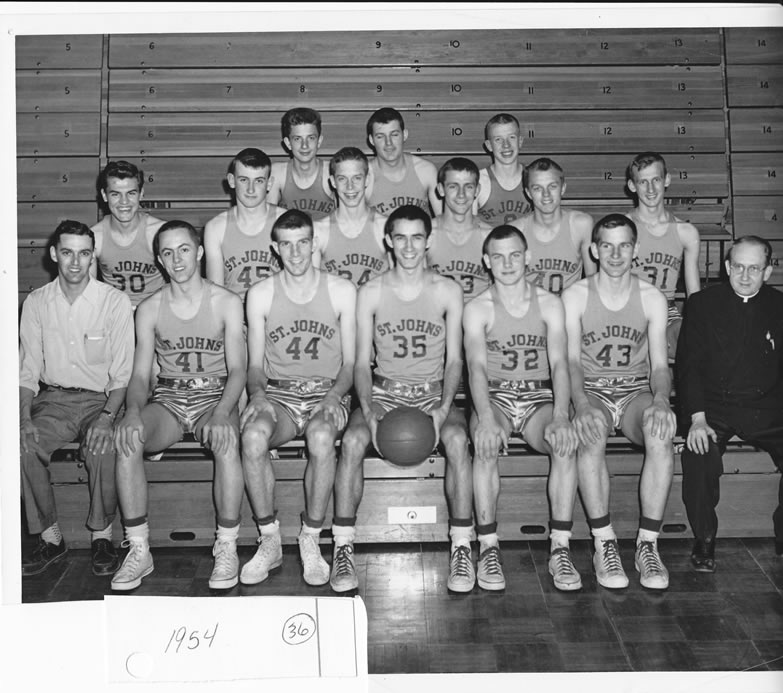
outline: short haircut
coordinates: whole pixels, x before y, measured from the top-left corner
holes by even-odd
[[[484,130],[485,140],[489,139],[490,137],[489,133],[492,126],[506,124],[514,124],[519,131],[520,125],[518,119],[514,116],[508,113],[498,113],[489,119],[486,124]]]
[[[545,157],[541,157],[528,164],[523,170],[522,181],[523,179],[523,188],[527,190],[529,183],[529,179],[530,173],[538,171],[543,172],[553,170],[557,172],[562,184],[565,179],[564,172],[561,166],[552,159]]]
[[[628,166],[626,170],[626,180],[635,181],[635,174],[640,170],[656,163],[660,163],[662,167],[664,178],[667,173],[667,169],[665,161],[662,155],[656,152],[648,151],[637,155]]]
[[[255,148],[245,148],[238,153],[232,160],[227,171],[233,175],[236,169],[236,165],[239,163],[249,168],[258,169],[268,168],[271,172],[272,163],[268,155],[259,149]]]
[[[390,107],[384,107],[375,111],[370,117],[367,122],[366,130],[370,138],[373,134],[373,126],[376,124],[381,125],[390,123],[394,121],[398,121],[402,130],[405,130],[404,120],[399,111]]]
[[[438,183],[443,184],[445,181],[446,175],[449,171],[462,172],[466,172],[473,175],[476,183],[478,183],[479,177],[479,170],[477,165],[469,159],[462,157],[454,157],[445,162],[440,168],[438,172]]]
[[[276,219],[271,230],[271,239],[275,242],[279,241],[278,232],[281,230],[287,230],[305,228],[309,229],[311,239],[313,236],[313,222],[311,217],[307,213],[297,209],[289,209]]]
[[[144,179],[143,173],[136,165],[124,160],[110,161],[103,169],[99,176],[99,190],[105,191],[107,187],[109,178],[123,179],[132,178],[136,179],[139,191],[142,191]]]
[[[365,168],[365,172],[369,172],[369,162],[367,157],[360,149],[350,146],[340,148],[331,158],[329,164],[329,172],[334,177],[337,165],[346,161],[358,161],[363,163]]]
[[[56,248],[60,242],[62,235],[66,235],[88,236],[92,243],[93,249],[95,244],[95,239],[93,231],[85,224],[81,222],[73,220],[64,220],[59,223],[54,232],[51,241],[51,245]]]
[[[160,250],[160,238],[162,234],[168,231],[176,229],[183,229],[187,231],[191,239],[197,247],[201,245],[201,240],[199,232],[191,224],[186,221],[180,220],[170,220],[161,225],[153,237],[153,253],[156,258],[159,254]]]
[[[763,249],[765,258],[765,268],[771,264],[772,252],[772,247],[769,241],[761,237],[754,235],[746,235],[736,239],[729,249],[726,255],[726,260],[730,263],[733,250],[738,247],[744,245],[755,245]]]
[[[521,240],[526,251],[528,248],[528,244],[526,238],[521,230],[509,224],[504,224],[493,228],[484,240],[482,247],[482,255],[489,255],[489,244],[493,241],[498,241],[516,237]]]
[[[416,221],[421,221],[425,228],[426,236],[429,237],[432,231],[432,220],[428,213],[416,205],[409,204],[398,207],[391,213],[386,222],[384,228],[385,235],[391,237],[396,222],[401,220]]]
[[[321,136],[322,126],[322,121],[320,113],[313,109],[305,107],[299,107],[288,110],[284,115],[281,120],[282,137],[288,138],[294,126],[309,124],[315,125],[318,135]]]
[[[605,228],[610,229],[626,226],[632,230],[632,241],[635,245],[638,239],[638,231],[635,223],[628,217],[619,213],[613,213],[605,216],[596,222],[592,230],[591,242],[598,244],[600,241],[600,231]]]

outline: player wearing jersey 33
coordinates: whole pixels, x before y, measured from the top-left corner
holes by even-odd
[[[574,421],[580,443],[577,456],[579,485],[595,547],[594,562],[598,583],[607,588],[623,588],[629,584],[620,559],[616,535],[611,525],[609,503],[610,483],[606,459],[606,446],[609,435],[617,428],[635,444],[644,446],[644,459],[640,479],[639,494],[641,505],[640,526],[636,542],[635,564],[642,586],[653,589],[666,589],[670,578],[657,550],[657,542],[673,475],[673,438],[677,424],[669,403],[671,382],[666,351],[666,299],[659,290],[631,273],[633,258],[638,250],[636,227],[631,220],[620,214],[611,214],[598,221],[593,230],[591,250],[598,261],[599,272],[570,286],[562,295],[565,308]]]
[[[242,458],[246,488],[260,536],[255,556],[243,566],[239,579],[245,584],[261,583],[282,561],[281,536],[274,503],[275,478],[269,451],[301,434],[309,454],[304,478],[305,504],[298,541],[305,583],[323,586],[329,579],[329,567],[321,554],[318,540],[333,487],[336,463],[335,441],[347,423],[355,348],[355,288],[351,282],[313,267],[313,223],[306,213],[290,209],[275,222],[272,233],[273,245],[282,260],[283,270],[253,287],[247,297],[249,367],[248,372],[249,401],[242,414]]]
[[[502,590],[505,586],[498,545],[497,510],[500,482],[497,457],[513,433],[521,434],[531,447],[551,457],[548,493],[552,515],[550,524],[551,552],[549,570],[558,589],[573,590],[581,588],[581,579],[570,558],[569,543],[577,481],[575,454],[578,439],[568,416],[570,394],[564,312],[561,299],[525,280],[525,270],[529,255],[523,234],[511,225],[502,225],[492,230],[484,242],[483,260],[490,269],[493,281],[490,287],[466,305],[463,317],[465,351],[468,364],[473,408],[470,425],[474,445],[473,482],[478,537],[480,546],[477,575],[480,588]]]

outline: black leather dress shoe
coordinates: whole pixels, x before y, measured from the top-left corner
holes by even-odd
[[[49,543],[39,536],[38,542],[29,555],[23,558],[22,571],[23,576],[30,576],[39,574],[43,572],[51,565],[65,557],[67,550],[64,540],[57,544]]]
[[[97,576],[106,576],[114,574],[117,570],[119,566],[119,557],[117,552],[111,541],[104,539],[98,539],[93,541],[91,545],[92,555],[92,572]]]
[[[697,572],[711,573],[715,572],[716,566],[714,555],[715,547],[715,537],[704,540],[697,538],[693,546],[690,559],[693,567]]]

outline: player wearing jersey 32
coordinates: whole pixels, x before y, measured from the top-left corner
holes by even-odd
[[[633,259],[638,250],[636,227],[631,220],[620,214],[611,214],[598,221],[593,230],[591,251],[598,260],[599,272],[570,286],[562,295],[565,308],[574,421],[580,443],[577,456],[579,486],[595,545],[594,564],[599,585],[609,588],[623,588],[629,584],[620,559],[616,535],[611,525],[609,507],[610,483],[606,460],[606,446],[609,435],[617,428],[635,444],[644,446],[644,458],[639,487],[641,511],[634,562],[643,586],[654,589],[668,588],[669,575],[658,554],[657,543],[673,475],[673,438],[677,424],[669,403],[671,382],[666,351],[666,299],[659,290],[631,273]]]
[[[466,305],[463,318],[465,350],[468,364],[473,408],[470,425],[474,448],[473,473],[474,500],[480,549],[477,574],[479,586],[491,590],[504,589],[505,581],[501,565],[496,518],[500,481],[497,464],[499,452],[506,448],[511,434],[520,433],[531,447],[550,456],[551,462],[548,489],[552,518],[550,523],[551,553],[549,569],[559,590],[573,590],[581,588],[581,579],[570,558],[569,543],[577,481],[575,454],[578,439],[568,416],[570,394],[564,313],[561,299],[525,280],[525,270],[529,255],[523,234],[511,225],[502,225],[492,230],[485,240],[483,258],[490,270],[493,281],[490,287]]]

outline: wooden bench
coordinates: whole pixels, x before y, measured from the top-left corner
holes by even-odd
[[[435,454],[416,468],[398,468],[373,455],[365,460],[365,487],[357,521],[357,541],[365,543],[425,542],[447,541],[447,510],[444,492],[445,460]],[[214,540],[215,513],[212,498],[213,463],[208,453],[192,440],[173,445],[160,460],[144,461],[149,485],[149,516],[153,546],[209,546]],[[734,440],[725,454],[719,513],[722,536],[767,536],[771,531],[771,514],[776,504],[778,473],[767,454]],[[549,512],[546,491],[549,460],[513,438],[508,455],[500,458],[501,492],[498,509],[499,534],[506,540],[542,540],[548,537]],[[60,525],[70,547],[88,547],[89,533],[84,526],[89,499],[85,466],[78,458],[75,444],[57,451],[50,466]],[[638,483],[643,453],[623,438],[611,439],[606,455],[612,483],[611,508],[613,523],[620,537],[634,537],[638,526]],[[294,543],[300,527],[300,513],[304,508],[303,478],[306,462],[302,440],[295,440],[279,449],[273,463],[276,479],[275,498],[284,543]],[[663,536],[691,538],[690,530],[681,497],[681,473],[678,453],[675,458],[675,473],[662,530]],[[246,497],[242,504],[240,542],[250,544],[258,537]],[[589,533],[580,501],[574,511],[574,538],[588,538]],[[329,541],[333,509],[330,501],[322,541]],[[117,519],[114,536],[120,537],[122,530]]]

